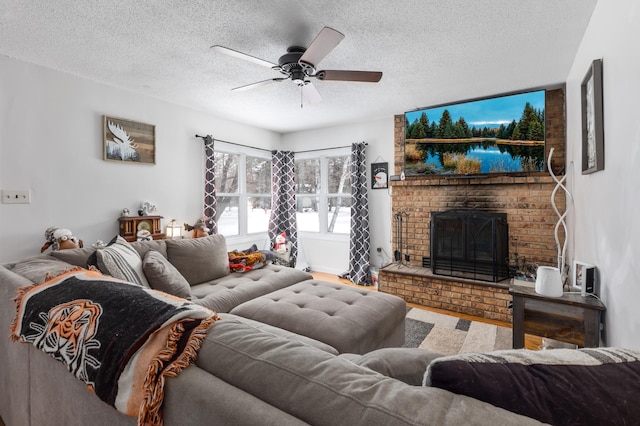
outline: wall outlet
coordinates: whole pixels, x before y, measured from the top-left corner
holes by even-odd
[[[4,204],[31,204],[31,193],[29,189],[25,190],[1,190],[2,202]]]

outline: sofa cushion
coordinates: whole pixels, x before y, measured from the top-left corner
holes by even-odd
[[[292,268],[274,265],[267,265],[263,268],[240,274],[230,274],[218,279],[192,286],[192,301],[219,313],[224,312],[229,312],[238,305],[266,294],[312,278],[309,273]]]
[[[98,267],[101,272],[123,280],[149,288],[149,284],[144,274],[142,267],[142,260],[137,252],[124,238],[118,236],[106,247],[96,251],[96,258]]]
[[[213,280],[225,276],[229,274],[229,269],[226,242],[224,236],[220,235],[211,235],[211,236],[193,239],[167,240],[167,256],[169,260],[191,285],[197,284]]]
[[[324,343],[311,338],[290,332],[286,330],[275,327],[256,321],[231,314],[223,313],[219,314],[219,318],[228,322],[232,321],[248,325],[254,329],[277,336],[284,337],[290,340],[297,341],[334,355],[338,355],[338,351],[334,348]],[[425,372],[423,368],[422,373]]]
[[[47,280],[48,276],[55,276],[74,267],[68,263],[62,261],[48,256],[37,256],[35,257],[28,258],[14,264],[11,269],[15,273],[24,277],[35,283],[39,284]]]
[[[258,330],[246,324],[223,320],[210,329],[196,359],[196,365],[221,379],[310,424],[321,425],[424,425],[429,424],[442,426],[469,424],[470,418],[475,425],[532,425],[538,422],[479,401],[436,388],[411,386],[305,344]]]
[[[435,360],[429,365],[425,377],[425,384],[469,396],[550,424],[590,424],[609,425],[626,424],[631,419],[640,419],[640,408],[635,397],[640,394],[640,352],[613,348],[591,349],[558,349],[542,351],[510,350],[476,354],[471,353],[444,357]]]
[[[342,354],[340,356],[358,365],[366,367],[386,376],[402,381],[410,385],[419,386],[423,383],[424,373],[429,364],[435,359],[443,355],[419,348],[382,348],[363,355],[353,354]]]
[[[167,248],[165,240],[153,240],[149,241],[145,240],[146,241],[134,241],[129,244],[137,251],[141,258],[143,259],[147,252],[151,251],[155,251],[159,253],[164,257],[167,258]]]
[[[65,250],[51,251],[50,256],[63,261],[72,265],[83,267],[87,267],[87,259],[94,253],[96,249],[92,247],[84,247],[86,248],[69,249]]]
[[[191,289],[189,284],[176,268],[160,253],[154,250],[146,251],[143,260],[142,265],[145,276],[151,288],[165,292],[172,295],[190,300],[191,298]]]

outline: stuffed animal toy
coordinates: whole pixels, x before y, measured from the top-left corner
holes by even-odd
[[[55,227],[56,226],[48,228],[45,232],[45,243],[41,248],[41,253],[51,247],[53,251],[69,249],[82,248],[83,246],[83,241],[74,236],[70,229]]]
[[[286,233],[282,232],[275,237],[275,240],[273,250],[278,253],[286,253],[287,249],[286,244]]]
[[[152,241],[153,239],[150,232],[147,230],[143,229],[143,230],[138,231],[136,235],[136,241]]]
[[[209,236],[210,229],[206,225],[208,218],[202,217],[192,226],[184,223],[185,230],[192,232],[192,238],[199,238]]]

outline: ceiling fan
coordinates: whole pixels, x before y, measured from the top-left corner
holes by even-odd
[[[372,71],[332,70],[324,70],[316,71],[316,66],[345,38],[343,34],[329,27],[324,27],[318,34],[307,48],[296,46],[292,46],[287,49],[287,53],[280,57],[277,64],[219,45],[215,45],[211,47],[214,51],[238,58],[279,71],[284,77],[273,78],[233,88],[238,91],[251,89],[270,83],[291,80],[301,88],[302,95],[311,104],[317,103],[322,100],[320,95],[309,79],[314,78],[321,80],[345,81],[360,82],[379,82],[382,76],[382,72]]]

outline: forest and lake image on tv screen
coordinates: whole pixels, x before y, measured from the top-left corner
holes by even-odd
[[[532,172],[545,170],[545,90],[534,91],[422,109],[405,113],[405,175],[411,176],[422,175],[478,175],[496,173]]]

